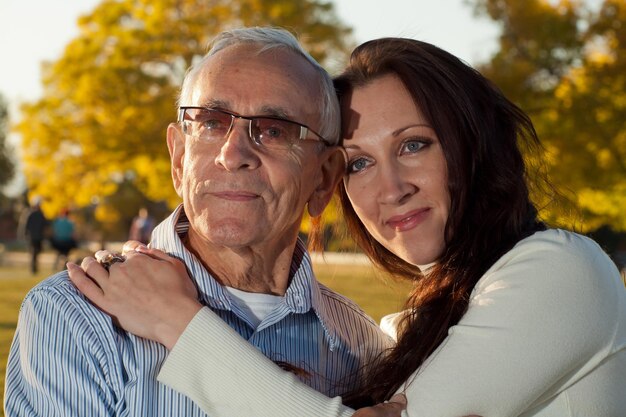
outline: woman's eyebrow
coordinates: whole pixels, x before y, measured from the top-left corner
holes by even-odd
[[[413,124],[397,129],[396,130],[392,132],[392,136],[397,136],[406,130],[407,130],[414,127],[424,127],[432,129],[432,128],[429,124],[421,123],[416,123],[418,124]]]

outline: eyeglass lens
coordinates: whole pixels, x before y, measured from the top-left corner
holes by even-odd
[[[301,130],[301,126],[297,123],[286,120],[262,117],[245,117],[233,115],[220,110],[210,109],[184,109],[183,126],[185,133],[209,141],[218,141],[223,139],[231,130],[236,118],[246,119],[249,123],[248,127],[252,140],[256,143],[269,148],[283,148],[290,147],[295,140],[299,139]]]

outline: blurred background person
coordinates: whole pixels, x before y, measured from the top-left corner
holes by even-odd
[[[41,207],[42,197],[34,197],[31,208],[26,220],[24,231],[31,255],[31,272],[35,275],[38,271],[38,257],[42,250],[44,240],[46,236],[46,230],[48,225],[48,221],[43,213]]]
[[[129,232],[129,239],[139,241],[146,244],[150,242],[151,234],[153,229],[155,225],[154,219],[149,215],[148,208],[142,207],[139,211],[137,216],[133,218]]]
[[[58,217],[52,222],[51,230],[52,228],[51,244],[57,253],[53,266],[53,270],[57,270],[61,258],[63,258],[62,266],[69,260],[69,255],[70,251],[77,247],[75,236],[75,224],[69,217],[69,209],[62,209]]]

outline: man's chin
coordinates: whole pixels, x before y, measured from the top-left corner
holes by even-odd
[[[225,222],[219,225],[212,225],[203,230],[195,229],[193,232],[195,239],[190,239],[190,242],[196,242],[204,246],[229,248],[235,250],[257,245],[261,244],[265,240],[263,237],[267,238],[267,233],[261,233],[259,229],[255,227],[259,223],[254,221],[245,222],[240,221],[236,222]]]

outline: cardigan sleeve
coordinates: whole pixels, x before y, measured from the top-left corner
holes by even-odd
[[[610,356],[623,305],[623,287],[616,268],[595,242],[574,233],[553,230],[538,233],[522,241],[498,261],[480,280],[471,295],[468,310],[457,325],[450,328],[446,339],[404,386],[402,390],[408,398],[407,414],[411,417],[430,416],[457,416],[471,414],[486,416],[504,416],[535,415],[531,410],[536,410],[592,372]],[[567,412],[564,404],[563,415]]]
[[[355,411],[344,406],[340,397],[330,398],[301,383],[296,376],[281,369],[254,347],[248,343],[209,309],[204,307],[196,315],[185,330],[170,353],[158,376],[159,381],[184,394],[196,402],[204,412],[215,417],[238,417],[242,415],[253,415],[261,417],[350,417]]]
[[[467,311],[458,324],[450,328],[446,339],[404,385],[402,389],[408,400],[406,413],[409,417],[478,415],[489,416],[517,416],[540,405],[597,368],[607,356],[620,319],[620,303],[624,303],[622,284],[615,266],[595,243],[581,236],[561,231],[546,231],[523,240],[494,264],[480,280],[472,293]],[[349,417],[354,411],[341,405],[340,397],[330,399],[300,383],[294,376],[281,370],[241,338],[208,309],[202,309],[180,337],[161,371],[159,380],[190,397],[206,412],[217,417],[252,415],[264,417]]]

